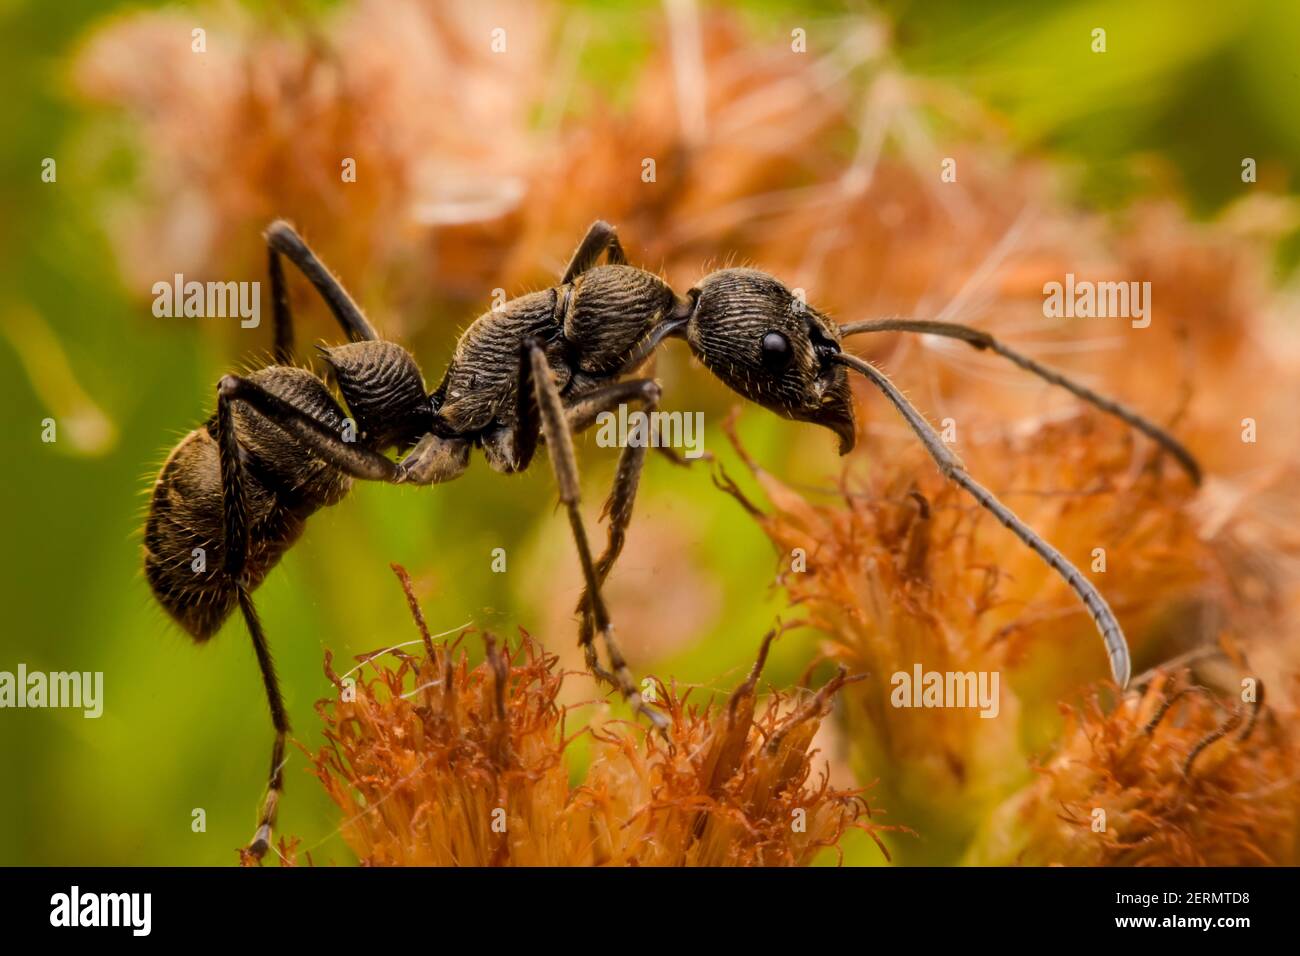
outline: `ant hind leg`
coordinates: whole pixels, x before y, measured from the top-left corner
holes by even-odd
[[[344,440],[327,425],[249,379],[234,375],[225,375],[218,385],[218,426],[221,430],[221,417],[234,401],[239,401],[290,434],[310,452],[352,477],[367,480],[396,482],[399,476],[398,465],[381,454]],[[238,471],[238,449],[232,426],[228,426],[229,438],[232,443],[228,456],[235,458],[235,466]],[[223,482],[226,465],[227,449],[223,448]]]
[[[272,657],[258,616],[247,588],[240,584],[237,589],[240,607],[252,639],[265,687],[275,733],[267,787],[253,840],[244,852],[255,861],[260,861],[270,846],[280,797],[283,790],[283,769],[285,762],[285,744],[290,728]]]
[[[294,335],[291,309],[280,254],[273,246],[268,245],[268,269],[272,302],[274,343],[273,348],[274,362],[283,365],[292,365],[294,361]]]
[[[217,433],[222,485],[223,539],[223,570],[236,588],[239,604],[253,643],[266,693],[275,733],[268,783],[254,838],[242,854],[255,862],[260,861],[269,847],[283,784],[283,771],[285,743],[290,727],[269,647],[249,591],[243,578],[248,550],[249,515],[245,490],[245,477],[233,420],[233,397],[223,389],[218,398]]]
[[[318,258],[294,228],[283,220],[276,220],[266,229],[275,332],[275,352],[277,361],[292,361],[293,335],[287,293],[280,256],[286,256],[310,281],[324,300],[351,342],[379,340],[378,334],[340,282]]]
[[[326,425],[256,383],[238,376],[226,375],[218,385],[217,434],[222,490],[223,540],[223,570],[235,592],[255,649],[276,734],[267,789],[253,840],[244,852],[245,857],[258,862],[268,850],[283,784],[285,741],[290,728],[271,653],[245,579],[250,523],[245,474],[233,411],[236,401],[293,435],[307,450],[354,478],[395,482],[399,476],[398,466],[382,455],[343,441]]]

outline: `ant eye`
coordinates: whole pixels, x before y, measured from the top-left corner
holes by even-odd
[[[790,364],[793,354],[788,338],[779,332],[769,332],[763,336],[762,345],[762,362],[766,370],[773,372],[783,371]]]

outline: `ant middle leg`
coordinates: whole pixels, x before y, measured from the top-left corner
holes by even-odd
[[[594,265],[602,253],[608,252],[607,261],[611,264],[623,265],[628,261],[614,227],[601,220],[596,220],[590,227],[571,259],[562,277],[561,284],[567,285]]]
[[[505,473],[525,469],[534,454],[539,433],[538,404],[534,400],[529,385],[534,375],[528,350],[523,349],[518,392],[521,400],[512,429],[498,433],[484,441],[483,450],[493,467]],[[614,484],[602,510],[601,517],[610,519],[605,550],[595,562],[596,581],[602,586],[622,550],[645,458],[645,446],[628,444],[621,453]],[[629,402],[639,402],[648,414],[657,408],[660,395],[659,384],[651,379],[637,379],[613,383],[590,391],[565,406],[566,423],[570,434],[579,434],[594,425],[601,414]],[[594,645],[595,627],[588,587],[585,587],[575,610],[581,617],[579,640],[589,671],[600,680],[617,687],[614,676],[600,664]]]
[[[531,388],[535,400],[540,431],[546,442],[561,501],[566,508],[584,576],[587,598],[596,629],[600,634],[608,656],[609,669],[604,674],[620,691],[638,713],[644,714],[662,731],[668,726],[666,717],[646,704],[636,687],[614,635],[612,623],[601,592],[600,582],[579,508],[580,486],[572,438],[564,405],[554,381],[543,349],[537,340],[529,340],[523,345],[530,361],[529,373],[518,382],[521,390]]]
[[[606,548],[594,565],[598,584],[602,587],[623,548],[646,458],[646,446],[642,443],[629,443],[621,450],[614,482],[602,509],[601,518],[609,517]],[[592,426],[601,414],[630,401],[639,401],[648,416],[657,410],[661,392],[658,383],[648,378],[617,383],[584,395],[566,408],[570,432],[578,433]],[[575,611],[581,615],[579,643],[583,650],[589,670],[595,675],[612,683],[599,667],[594,647],[595,621],[589,587],[581,595]]]
[[[486,460],[494,470],[509,474],[526,470],[534,457],[543,429],[540,414],[540,402],[535,395],[534,378],[533,349],[542,347],[530,339],[521,343],[518,357],[514,417],[511,425],[484,436],[481,444]],[[542,365],[546,365],[543,351]]]
[[[493,468],[506,473],[521,471],[531,462],[542,429],[539,414],[539,404],[534,397],[532,357],[528,347],[523,347],[521,354],[517,393],[518,403],[513,425],[484,439],[483,452]],[[603,507],[601,517],[610,517],[606,548],[594,565],[596,585],[603,584],[622,549],[645,458],[645,446],[629,445],[622,451],[613,488]],[[584,431],[596,423],[600,414],[629,402],[639,402],[648,413],[657,408],[660,392],[658,384],[649,378],[617,382],[597,388],[574,400],[563,408],[569,435]],[[595,625],[589,586],[585,587],[575,610],[580,616],[579,644],[583,651],[587,668],[597,679],[618,687],[617,679],[601,665],[595,649]]]

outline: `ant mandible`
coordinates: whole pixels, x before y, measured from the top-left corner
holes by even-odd
[[[714,271],[680,297],[657,275],[629,265],[614,228],[597,220],[578,246],[558,286],[515,298],[478,318],[461,336],[439,387],[428,393],[415,358],[400,345],[382,339],[350,296],[290,225],[278,220],[266,230],[276,363],[243,376],[226,374],[218,384],[216,413],[171,451],[153,487],[144,540],[146,577],[159,604],[198,642],[214,636],[237,604],[252,638],[276,731],[266,797],[248,853],[259,860],[269,847],[280,795],[288,721],[269,649],[251,594],[299,536],[309,515],[344,498],[353,479],[425,485],[457,479],[477,446],[494,469],[508,474],[526,469],[544,440],[574,538],[584,579],[579,640],[590,672],[610,684],[661,730],[667,719],[643,701],[616,641],[600,588],[623,548],[646,451],[644,442],[623,447],[607,507],[609,524],[604,552],[594,559],[579,508],[579,479],[571,436],[595,424],[600,413],[632,401],[652,413],[661,397],[652,378],[629,378],[667,339],[683,338],[703,365],[739,395],[783,416],[828,427],[838,436],[841,455],[855,446],[855,419],[847,371],[856,369],[884,393],[913,429],[946,477],[962,487],[1062,576],[1087,607],[1103,637],[1115,682],[1126,686],[1131,671],[1126,640],[1115,616],[1099,592],[1071,563],[972,478],[923,417],[877,367],[842,350],[842,337],[864,332],[903,331],[950,336],[995,353],[1122,419],[1163,445],[1198,482],[1197,462],[1172,436],[1148,420],[968,326],[904,318],[837,325],[774,278],[751,268]],[[293,263],[319,291],[350,342],[318,349],[333,375],[342,405],[323,379],[293,364],[293,329],[281,257]],[[196,572],[194,548],[221,556]],[[609,667],[601,665],[594,642],[599,633]]]

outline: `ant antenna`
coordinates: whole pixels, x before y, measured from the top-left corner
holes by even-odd
[[[899,331],[938,335],[961,340],[979,350],[989,350],[1007,359],[1023,369],[1054,385],[1061,387],[1087,402],[1114,416],[1152,439],[1174,456],[1196,486],[1201,484],[1202,474],[1198,463],[1190,451],[1166,430],[1118,402],[1108,398],[1023,354],[1008,347],[983,330],[955,323],[903,318],[890,318],[849,323],[840,327],[840,336],[881,331]]]
[[[902,394],[884,373],[868,362],[848,353],[840,352],[831,356],[832,360],[858,371],[882,391],[909,424],[945,476],[964,489],[1062,577],[1088,609],[1102,637],[1107,653],[1113,678],[1121,689],[1127,686],[1131,672],[1129,649],[1120,624],[1106,601],[1092,583],[1056,549],[1042,538],[966,472],[963,464],[945,445],[924,417]]]

